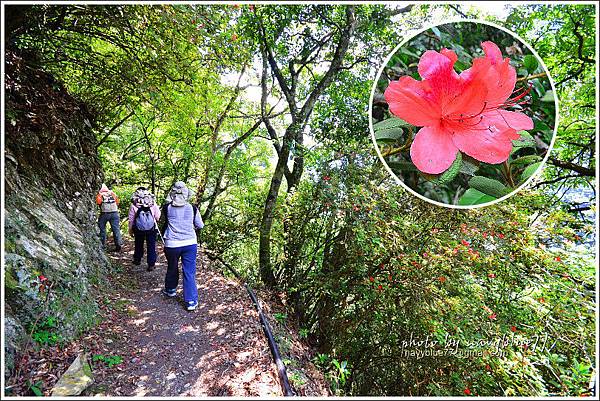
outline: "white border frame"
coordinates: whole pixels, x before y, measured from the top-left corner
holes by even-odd
[[[537,4],[558,5],[594,5],[596,13],[595,18],[595,56],[597,61],[600,48],[599,31],[599,18],[598,13],[600,9],[597,2],[588,0],[534,1],[529,1],[512,2],[514,6]],[[5,121],[4,108],[4,90],[0,93],[1,101],[1,130],[0,147],[3,153],[0,158],[1,172],[0,193],[3,207],[0,213],[0,218],[2,225],[0,229],[0,245],[4,256],[4,235],[3,229],[5,221],[4,204],[4,169],[5,165],[4,154],[5,145],[4,128]],[[116,4],[150,4],[154,5],[167,4],[200,4],[204,5],[217,4],[280,4],[284,1],[266,1],[262,0],[252,1],[247,0],[218,2],[214,0],[204,2],[194,1],[170,1],[166,0],[152,1],[138,1],[124,0],[109,3]],[[381,396],[362,396],[298,397],[305,399],[338,399],[351,400],[356,398],[370,400],[403,399],[446,400],[462,399],[465,395],[459,394],[448,396],[409,396],[405,395]],[[207,399],[217,398],[221,400],[236,399],[240,398],[226,396],[222,397],[144,396],[107,396],[103,397],[81,396],[75,396],[67,398],[74,400],[82,399],[87,400],[105,399],[109,400],[152,399],[176,399],[180,400]],[[106,4],[106,1],[73,0],[47,1],[40,0],[36,1],[9,0],[3,1],[0,7],[4,19],[4,5],[33,4]],[[1,394],[4,399],[19,400],[29,400],[42,399],[51,397],[18,396],[4,396],[5,376],[4,350],[0,355],[1,363],[0,372]],[[285,4],[311,4],[315,3],[326,4],[363,4],[365,0],[297,1],[291,0]],[[434,4],[449,4],[468,5],[474,2],[462,0],[426,2],[422,0],[415,0],[407,3],[418,5],[429,3]],[[600,287],[600,282],[596,273],[596,304],[595,308],[596,316],[595,329],[596,351],[600,328],[598,321],[598,294]],[[595,225],[595,236],[596,242],[595,251],[596,261],[599,260],[600,253],[599,238],[600,220],[597,214]],[[490,398],[504,400],[538,400],[537,396],[491,396]],[[1,309],[2,326],[4,329],[5,301],[4,291],[2,292]],[[596,91],[595,98],[596,118],[600,111],[600,91]],[[600,164],[596,163],[596,175],[594,182],[597,190],[599,187]],[[599,356],[597,350],[594,359],[596,366],[594,377],[598,379]],[[575,400],[581,398],[574,396],[556,396],[554,400]],[[0,47],[4,53],[4,23],[2,23]],[[0,80],[4,88],[4,63],[2,63]],[[595,147],[596,155],[600,154],[600,142],[597,137]],[[390,1],[372,1],[371,4],[394,4]],[[596,62],[596,80],[600,75],[600,64]],[[369,107],[369,125],[372,132],[371,121],[371,97]],[[3,329],[0,335],[3,347],[5,334]],[[597,209],[600,204],[600,199],[598,196],[594,203]],[[4,286],[4,273],[0,278],[3,290]],[[253,400],[263,398],[254,396],[244,398]],[[282,395],[271,399],[285,399]],[[441,206],[450,207],[455,205],[441,204]],[[2,261],[2,272],[4,272],[4,265]],[[487,25],[494,25],[486,21]],[[455,22],[451,19],[447,22]],[[58,399],[62,397],[52,397]]]
[[[371,138],[379,159],[388,173],[392,176],[397,183],[414,195],[427,202],[440,206],[455,209],[475,209],[493,205],[506,199],[514,195],[524,188],[541,173],[551,153],[557,136],[557,132],[559,124],[559,107],[558,98],[553,78],[543,60],[535,50],[524,40],[518,35],[503,27],[491,22],[475,19],[471,19],[459,18],[429,26],[420,30],[404,40],[391,51],[382,64],[374,80],[369,101],[368,115]],[[508,194],[489,202],[475,205],[456,205],[439,202],[426,197],[418,193],[407,185],[392,171],[383,157],[376,140],[373,125],[372,108],[375,91],[383,70],[388,64],[392,56],[403,46],[411,40],[429,29],[443,25],[459,23],[460,22],[478,23],[494,27],[507,33],[519,41],[528,48],[541,64],[550,82],[554,94],[555,112],[555,121],[553,129],[553,136],[545,155],[538,169],[522,184]]]

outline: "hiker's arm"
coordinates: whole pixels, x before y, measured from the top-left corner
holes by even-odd
[[[112,194],[115,199],[115,201],[118,207],[120,201],[118,197],[114,192],[113,190]]]
[[[129,210],[128,219],[128,223],[129,233],[132,234],[133,234],[133,229],[135,217],[136,209],[134,205],[132,204]]]
[[[160,220],[161,214],[160,208],[155,204],[151,207],[151,209],[152,213],[157,223]]]
[[[198,211],[196,214],[194,221],[194,225],[196,229],[202,229],[204,226],[200,212]]]

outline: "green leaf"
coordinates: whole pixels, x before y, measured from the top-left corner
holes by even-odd
[[[485,194],[473,188],[469,188],[461,197],[458,202],[458,205],[464,205],[464,206],[481,204],[490,202],[496,199],[495,197]]]
[[[541,120],[535,120],[534,125],[534,131],[552,131],[552,128],[545,122]]]
[[[516,159],[511,162],[510,165],[512,166],[527,165],[531,163],[537,162],[542,160],[541,156],[535,155],[528,155]]]
[[[513,152],[518,149],[529,147],[535,147],[536,145],[535,141],[531,135],[526,131],[519,131],[518,134],[520,134],[520,138],[512,141],[513,148]]]
[[[412,162],[404,161],[388,161],[387,163],[391,170],[396,171],[418,171],[418,170],[414,165]]]
[[[37,385],[33,385],[31,386],[30,387],[31,391],[37,396],[41,396],[40,397],[44,395],[43,393]]]
[[[479,168],[479,166],[467,160],[463,159],[463,161],[460,168],[460,173],[462,173],[470,176],[474,176],[476,172]]]
[[[509,193],[511,190],[499,181],[485,177],[481,176],[473,176],[469,181],[469,186],[483,193],[494,197],[499,198]]]
[[[414,57],[414,58],[419,59],[420,57],[421,56],[417,54],[412,51],[406,47],[402,47],[400,50],[401,53]]]
[[[375,132],[375,137],[378,142],[388,142],[392,143],[395,142],[403,136],[403,130],[400,128],[385,128],[387,129],[382,129]]]
[[[547,90],[544,95],[544,96],[540,98],[540,101],[545,102],[554,102],[555,100],[554,92],[551,90]]]
[[[392,117],[385,120],[379,122],[373,125],[373,130],[376,132],[384,129],[397,128],[403,128],[412,126],[403,120],[396,117]]]
[[[543,162],[536,162],[526,167],[521,176],[521,182],[523,182],[530,178],[537,170],[541,164]]]
[[[523,65],[527,70],[529,73],[533,73],[537,68],[539,64],[535,56],[531,55],[526,55],[523,60]]]
[[[443,185],[447,184],[453,180],[457,175],[461,169],[462,161],[462,157],[461,152],[457,152],[456,158],[450,167],[444,172],[440,175],[430,181],[437,185]]]

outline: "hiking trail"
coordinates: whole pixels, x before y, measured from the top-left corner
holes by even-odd
[[[87,395],[128,396],[281,396],[282,392],[277,373],[255,309],[244,288],[237,282],[227,278],[213,268],[199,248],[196,275],[199,293],[199,307],[191,313],[183,308],[181,278],[176,298],[168,298],[161,294],[166,268],[166,260],[158,245],[159,256],[155,270],[149,272],[144,258],[138,267],[132,264],[132,242],[126,241],[121,252],[109,252],[110,260],[120,268],[118,273],[108,278],[114,291],[106,294],[101,308],[104,318],[98,329],[84,337],[85,348],[95,355],[117,355],[122,357],[122,362],[111,369],[100,369],[103,362],[92,361],[96,382],[86,391]]]

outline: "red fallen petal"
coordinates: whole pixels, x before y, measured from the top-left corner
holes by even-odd
[[[403,76],[397,81],[392,81],[384,92],[384,96],[389,107],[391,113],[409,123],[416,126],[423,126],[436,124],[439,120],[441,115],[440,106],[432,102],[429,98],[431,97],[429,85],[427,82],[419,81],[407,76]]]
[[[431,174],[437,174],[441,173],[449,168],[455,160],[458,150],[453,142],[451,134],[438,126],[433,127],[424,127],[419,130],[415,137],[410,150],[411,160],[420,171]]]
[[[498,46],[494,43],[490,41],[486,41],[481,43],[481,47],[483,48],[486,58],[488,59],[494,64],[498,63],[502,61],[502,55],[501,51]]]
[[[494,112],[489,114],[482,114],[480,123],[468,129],[454,131],[452,139],[454,144],[459,150],[480,161],[492,164],[497,164],[506,161],[512,149],[512,139],[516,139],[516,131],[506,126],[503,122],[498,113]]]
[[[507,126],[517,131],[524,130],[528,130],[533,129],[534,125],[533,120],[528,116],[522,113],[518,112],[513,112],[499,109],[498,111],[504,122]]]

